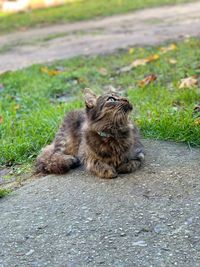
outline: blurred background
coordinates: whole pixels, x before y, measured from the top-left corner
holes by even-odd
[[[45,8],[43,7],[57,6],[66,3],[66,2],[70,2],[70,0],[66,1],[67,0],[0,0],[0,10],[3,12],[16,12],[23,11],[28,9]]]

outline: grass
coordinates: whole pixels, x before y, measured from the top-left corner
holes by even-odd
[[[9,189],[4,189],[0,188],[0,198],[2,198],[11,193],[11,190]]]
[[[200,74],[200,41],[196,39],[190,39],[177,44],[177,49],[164,54],[160,52],[160,47],[150,47],[136,48],[109,55],[89,57],[79,57],[63,61],[57,61],[52,65],[46,66],[36,65],[20,71],[6,73],[0,76],[0,166],[32,162],[42,147],[51,142],[65,113],[73,109],[82,107],[84,102],[81,96],[81,89],[89,87],[97,91],[101,90],[108,85],[112,85],[117,88],[123,88],[134,106],[133,118],[141,130],[144,137],[166,140],[171,140],[188,143],[192,146],[200,146],[200,126],[198,122],[198,111],[194,117],[193,112],[195,106],[200,105],[200,87],[178,89],[181,78]],[[129,72],[117,74],[117,69],[127,65],[139,58],[145,58],[155,54],[161,55],[159,59],[143,66],[139,66]],[[144,88],[138,87],[138,82],[151,73],[156,74],[157,80]],[[169,61],[172,57],[177,62],[173,66]]]
[[[107,16],[115,14],[124,13],[142,8],[158,6],[170,4],[175,4],[187,2],[191,2],[191,0],[131,0],[101,0],[97,1],[91,0],[83,0],[81,1],[73,1],[72,3],[68,3],[62,6],[51,8],[37,10],[31,11],[15,14],[8,15],[0,12],[0,34],[8,33],[13,31],[22,30],[32,27],[40,27],[40,26],[58,23],[78,21],[90,19],[97,17],[103,16]]]

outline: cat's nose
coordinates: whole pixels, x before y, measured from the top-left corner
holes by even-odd
[[[127,100],[127,103],[124,103],[123,108],[124,111],[127,112],[132,110],[133,108],[132,104],[130,104]]]
[[[129,102],[127,98],[121,98],[121,101],[125,102]]]

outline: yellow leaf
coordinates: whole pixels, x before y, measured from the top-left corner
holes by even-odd
[[[51,70],[51,72],[50,70],[48,74],[51,76],[54,76],[60,74],[61,72],[62,71],[55,70]]]
[[[3,122],[3,118],[4,117],[0,116],[0,124],[4,123]]]
[[[134,54],[135,50],[135,48],[130,48],[128,52],[130,53],[128,54]]]
[[[196,125],[200,125],[200,118],[199,118],[195,120],[194,123]]]
[[[177,49],[177,46],[174,44],[170,44],[169,46],[165,47],[161,47],[160,49],[162,53],[166,53],[170,51],[173,51]]]
[[[168,60],[170,64],[175,65],[177,63],[176,59],[172,58],[171,58]]]
[[[145,65],[148,63],[158,60],[160,56],[157,54],[153,54],[155,55],[150,55],[149,57],[141,59],[137,59],[131,63],[131,66],[134,67]]]
[[[79,84],[84,83],[82,84],[87,84],[88,82],[85,78],[79,77],[78,76],[77,80]]]
[[[20,107],[20,105],[16,105],[15,107],[14,105],[14,109],[15,111],[19,109]]]
[[[147,63],[155,61],[159,59],[161,57],[157,54],[153,54],[155,55],[152,55],[146,58]]]
[[[48,73],[48,71],[49,71],[47,67],[42,67],[41,66],[40,71],[44,73]]]
[[[195,87],[198,83],[198,81],[195,76],[190,76],[192,77],[188,77],[183,79],[182,78],[179,85],[179,89],[186,88],[191,88]]]
[[[155,74],[151,74],[147,76],[143,79],[144,80],[139,81],[139,85],[140,87],[144,87],[151,83],[157,79],[157,76]]]
[[[107,69],[102,67],[103,68],[101,68],[98,70],[101,75],[106,76],[108,73]]]
[[[137,59],[131,63],[131,66],[134,67],[145,65],[146,65],[147,61],[148,63],[147,59]]]
[[[40,71],[49,75],[49,76],[53,76],[57,75],[61,73],[61,71],[57,70],[51,70],[46,67],[43,67],[39,70],[42,70]]]
[[[130,70],[139,66],[143,66],[147,64],[148,63],[158,60],[161,57],[157,54],[153,54],[155,55],[150,55],[150,56],[146,58],[138,59],[134,60],[130,65],[123,67],[120,69],[119,69],[117,73],[122,73],[130,71]]]
[[[146,50],[144,48],[140,47],[139,50],[140,52],[144,52]]]

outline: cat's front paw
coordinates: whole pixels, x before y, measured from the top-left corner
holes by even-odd
[[[99,160],[87,159],[84,163],[86,167],[86,169],[97,176],[102,178],[109,179],[116,178],[117,176],[117,171],[111,166],[107,164],[106,163]]]
[[[122,174],[131,173],[135,171],[140,168],[141,164],[141,161],[137,160],[132,160],[127,163],[125,163],[121,165],[117,168],[118,173]]]
[[[110,167],[105,168],[101,170],[100,171],[97,175],[102,178],[110,179],[115,178],[117,177],[117,173],[114,168],[109,166]]]
[[[107,164],[100,161],[88,161],[86,165],[87,170],[91,172],[99,177],[109,179],[115,178],[117,177],[117,173],[115,169]]]

